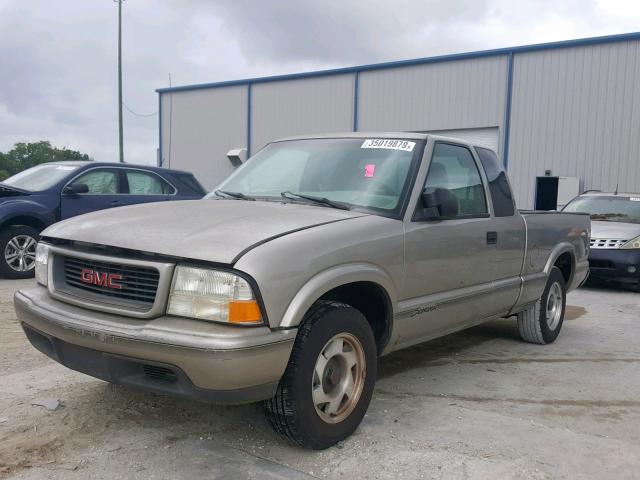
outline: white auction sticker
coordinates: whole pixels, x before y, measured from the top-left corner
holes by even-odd
[[[412,152],[414,148],[416,143],[411,141],[392,139],[366,139],[361,146],[361,148],[388,149],[402,150],[403,151]]]

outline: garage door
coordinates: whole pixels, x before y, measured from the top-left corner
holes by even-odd
[[[425,131],[420,133],[430,133],[459,139],[481,146],[489,148],[498,154],[499,150],[499,136],[498,127],[489,127],[487,128],[459,129],[453,130]]]

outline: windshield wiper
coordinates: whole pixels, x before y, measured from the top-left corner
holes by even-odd
[[[315,203],[320,204],[334,208],[339,209],[346,210],[350,210],[350,207],[342,203],[333,201],[324,197],[319,197],[307,195],[296,193],[289,191],[284,191],[280,193],[282,197],[287,199],[291,199],[291,197],[304,199],[311,201]]]
[[[214,194],[219,197],[226,198],[230,197],[236,199],[246,200],[253,201],[256,199],[254,198],[246,195],[240,192],[227,191],[223,190],[216,190],[215,189]]]

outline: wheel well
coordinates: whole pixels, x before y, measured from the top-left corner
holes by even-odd
[[[376,342],[378,353],[382,352],[390,337],[392,320],[392,309],[390,300],[387,293],[383,287],[373,282],[354,282],[337,287],[324,294],[319,300],[332,300],[342,302],[348,304],[357,309],[365,316],[373,331]]]
[[[28,226],[33,228],[41,232],[46,226],[43,221],[31,216],[23,215],[10,218],[3,223],[0,228],[4,229],[11,226]]]
[[[573,258],[569,252],[565,252],[558,257],[554,264],[554,266],[558,267],[561,271],[565,281],[565,283],[568,287],[573,271]]]

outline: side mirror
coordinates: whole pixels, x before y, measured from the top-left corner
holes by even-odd
[[[72,195],[88,193],[89,191],[89,187],[87,184],[81,183],[76,183],[65,186],[63,190],[63,194],[67,194]]]
[[[424,210],[423,215],[423,219],[428,220],[438,220],[456,217],[458,213],[458,200],[452,192],[444,188],[426,188],[421,195]]]

